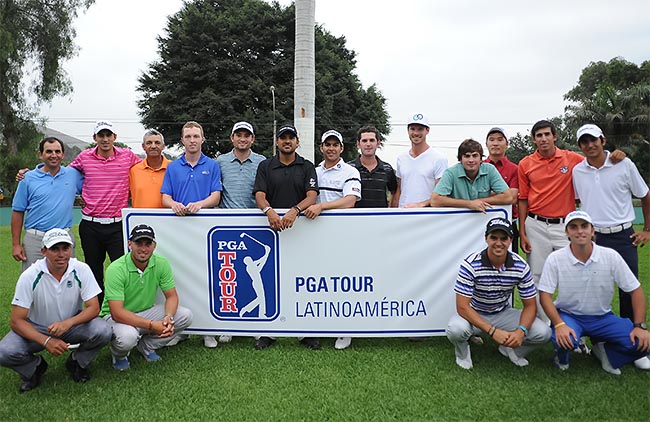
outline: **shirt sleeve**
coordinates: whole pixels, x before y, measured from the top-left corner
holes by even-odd
[[[12,211],[22,212],[26,211],[28,204],[28,188],[26,179],[22,179],[18,184],[18,186],[13,198],[12,203]],[[30,171],[35,171],[34,169]]]
[[[397,188],[397,180],[396,175],[394,170],[391,166],[387,164],[386,166],[387,182],[387,188],[389,192],[394,193],[396,192]]]
[[[32,284],[34,283],[30,283],[26,275],[32,272],[26,271],[20,276],[16,286],[15,294],[11,304],[23,308],[30,309],[33,302],[33,291]]]
[[[623,163],[619,163],[627,166],[628,174],[629,175],[627,179],[628,180],[631,192],[634,196],[638,198],[642,198],[646,196],[649,192],[649,188],[640,174],[639,170],[629,158],[625,158]]]
[[[104,286],[105,292],[105,300],[111,300],[124,301],[125,297],[124,292],[124,285],[128,278],[128,272],[123,269],[127,266],[123,264],[122,258],[119,260],[114,262],[106,269]]]
[[[443,173],[440,181],[435,187],[433,192],[443,196],[452,196],[453,190],[453,179],[454,177],[451,170],[447,169]]]
[[[153,255],[157,258],[156,267],[160,266],[158,275],[159,279],[159,286],[163,292],[171,289],[175,288],[174,275],[171,266],[168,261],[164,258],[159,256]]]
[[[219,164],[216,160],[211,160],[213,163],[213,175],[210,192],[212,193],[218,191],[222,191],[221,173],[221,169]]]
[[[170,166],[171,168],[171,163],[170,163],[164,175],[160,193],[165,194],[172,196],[172,198],[174,197],[173,192],[171,177]]]
[[[454,290],[456,294],[466,297],[471,298],[473,295],[475,283],[475,275],[472,267],[470,263],[465,258],[461,263],[455,284]]]
[[[525,167],[526,161],[526,157],[518,164],[518,186],[519,190],[518,195],[519,199],[528,199],[529,187],[529,183],[528,176],[526,173]]]
[[[360,174],[358,170],[350,165],[350,169],[348,177],[344,184],[343,189],[343,196],[354,195],[357,199],[357,201],[361,199],[361,189]]]
[[[434,179],[437,179],[436,180],[441,178],[448,167],[448,163],[446,158],[443,157],[435,161],[434,168]]]
[[[305,160],[305,177],[304,184],[306,192],[312,190],[318,192],[318,186],[316,170],[313,164],[309,160]]]
[[[524,270],[522,272],[522,277],[517,287],[519,293],[520,299],[529,299],[534,298],[537,294],[537,290],[534,283],[530,269],[529,265],[527,263],[523,263],[525,264]]]
[[[541,292],[547,292],[545,293],[553,294],[557,288],[558,284],[559,277],[558,272],[558,268],[555,256],[551,255],[546,259],[543,269],[539,282],[538,289]]]
[[[253,196],[257,192],[263,192],[268,194],[267,185],[267,178],[268,162],[264,161],[264,162],[260,163],[257,169],[253,190]]]

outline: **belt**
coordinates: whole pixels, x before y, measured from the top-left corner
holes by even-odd
[[[561,217],[551,218],[538,215],[531,212],[528,212],[528,216],[539,221],[541,221],[548,224],[560,224],[564,223],[565,218]]]
[[[94,222],[101,224],[108,224],[117,223],[122,221],[122,217],[111,217],[105,218],[89,216],[84,214],[83,213],[81,217],[83,221],[84,220]]]
[[[620,224],[615,226],[607,227],[594,227],[594,230],[599,233],[605,234],[609,234],[621,232],[621,231],[626,230],[632,227],[632,222],[627,222],[629,223]]]
[[[34,229],[25,229],[25,232],[39,236],[45,236],[43,235],[47,232]],[[65,228],[63,229],[69,232],[70,232],[70,228]]]

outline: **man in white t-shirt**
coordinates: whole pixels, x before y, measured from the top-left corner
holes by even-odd
[[[88,367],[101,348],[110,342],[112,333],[110,326],[103,320],[97,317],[100,309],[97,297],[101,291],[89,266],[71,257],[73,242],[69,233],[62,229],[52,229],[44,233],[41,252],[44,256],[22,273],[18,280],[11,310],[11,330],[0,342],[0,365],[10,368],[17,372],[22,380],[19,390],[22,394],[39,386],[48,365],[43,357],[35,354],[45,349],[50,355],[59,356],[67,351],[71,352],[65,364],[74,382],[85,383],[90,379]]]
[[[620,376],[622,366],[647,357],[650,347],[650,334],[645,323],[646,301],[643,289],[620,255],[612,249],[596,245],[593,241],[595,232],[591,216],[583,211],[573,211],[565,217],[565,232],[570,241],[569,245],[550,254],[545,262],[539,284],[540,302],[552,324],[552,340],[556,350],[555,365],[562,370],[569,369],[569,352],[577,347],[582,336],[590,336],[592,343],[592,352],[601,362],[602,368],[609,373]],[[631,295],[634,319],[622,318],[612,313],[611,304],[616,286]],[[553,302],[553,295],[557,290],[557,298]]]
[[[401,154],[397,157],[397,169],[396,173],[398,183],[397,190],[391,201],[391,206],[408,208],[415,207],[429,207],[429,199],[437,183],[448,166],[446,157],[441,153],[428,145],[426,138],[430,129],[427,117],[420,113],[415,113],[408,119],[407,128],[411,146],[410,150]]]
[[[303,213],[310,219],[316,218],[323,210],[334,209],[354,208],[356,202],[361,199],[361,183],[359,171],[354,167],[345,163],[341,157],[344,147],[342,134],[334,130],[329,130],[322,135],[320,149],[323,155],[324,161],[320,163],[316,169],[319,191],[317,202],[306,209]],[[339,337],[334,345],[336,349],[346,349],[351,343],[351,337]]]

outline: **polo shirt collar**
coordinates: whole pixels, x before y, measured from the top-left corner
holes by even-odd
[[[488,171],[486,167],[481,164],[479,167],[478,173],[474,179],[474,181],[478,179],[480,176],[489,174],[488,173]],[[460,162],[459,164],[461,167],[462,171],[463,172],[458,175],[458,178],[464,178],[468,180],[472,181],[467,174],[465,169]]]
[[[487,248],[481,252],[481,263],[483,267],[494,268],[494,267],[490,260],[489,259],[487,252]],[[508,251],[507,254],[506,259],[504,264],[505,268],[512,268],[514,265],[514,260],[510,251]]]
[[[232,150],[226,154],[226,159],[230,162],[234,162],[236,161],[242,163],[247,161],[252,162],[251,157],[253,153],[251,149],[248,156],[244,161],[239,160],[235,154],[234,155],[234,150]]]
[[[148,165],[148,162],[146,157],[142,160],[142,164],[144,169],[148,168],[154,171],[158,171],[164,169],[166,169],[170,161],[163,155],[162,158],[162,163],[160,168],[156,169],[154,169]]]
[[[198,161],[197,161],[196,165],[203,164],[207,158],[202,152],[201,154]],[[178,158],[181,160],[181,164],[184,165],[190,165],[187,161],[185,157],[185,154],[183,154]]]
[[[338,162],[333,166],[329,168],[326,168],[325,165],[325,161],[323,161],[318,165],[325,171],[336,171],[341,169],[345,163],[343,159],[344,158],[340,158]]]
[[[503,158],[496,161],[493,160],[488,157],[484,160],[484,162],[492,164],[496,166],[500,165],[503,166],[510,161],[508,159],[505,155]]]
[[[287,165],[283,164],[279,159],[278,155],[273,156],[271,159],[271,168],[288,167],[295,165],[300,165],[304,164],[305,161],[303,157],[296,153],[295,158],[293,162]]]
[[[135,265],[133,261],[131,256],[132,252],[129,252],[127,256],[125,257],[127,270],[130,272],[138,272],[139,270]],[[155,267],[155,263],[154,254],[152,254],[147,265],[147,266],[143,272],[143,273],[149,271],[149,269]]]
[[[549,158],[548,158],[544,156],[536,149],[534,153],[535,154],[536,154],[538,159],[545,160],[553,160],[557,158],[561,158],[562,155],[565,150],[563,150],[558,147],[557,148],[557,143],[556,143],[554,156]]]
[[[591,255],[588,260],[584,263],[575,257],[571,250],[570,245],[566,246],[567,250],[568,257],[572,265],[576,265],[579,264],[583,265],[587,265],[592,262],[599,262],[600,258],[600,251],[598,245],[592,242],[593,249]]]
[[[609,151],[605,151],[606,157],[602,167],[599,168],[601,169],[607,167],[611,167],[614,165],[613,164],[610,159],[610,153]],[[595,167],[590,164],[589,163],[587,159],[585,159],[584,162],[586,166],[592,169],[599,170],[597,169],[600,169]]]

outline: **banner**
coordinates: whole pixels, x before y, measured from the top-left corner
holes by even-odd
[[[177,216],[167,209],[123,209],[125,240],[132,228],[140,223],[153,226],[157,241],[156,253],[165,256],[171,263],[181,304],[191,309],[194,315],[193,325],[186,331],[198,334],[335,337],[341,336],[368,337],[444,335],[447,322],[455,310],[455,296],[453,289],[460,261],[473,252],[485,248],[484,233],[486,222],[493,217],[509,218],[510,208],[492,208],[485,214],[465,209],[444,208],[398,209],[353,209],[324,212],[314,220],[299,216],[293,228],[280,232],[271,231],[266,217],[258,210],[205,209],[194,215]]]

